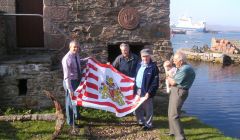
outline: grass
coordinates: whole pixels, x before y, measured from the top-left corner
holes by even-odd
[[[234,140],[233,138],[227,137],[222,134],[218,129],[214,128],[200,122],[197,118],[193,117],[183,117],[181,120],[183,123],[184,130],[187,138],[189,140]],[[158,125],[160,132],[160,138],[164,140],[172,140],[172,138],[167,137],[161,134],[164,134],[164,132],[168,131],[168,127],[167,118],[165,117],[156,117],[154,123]]]
[[[82,127],[79,131],[77,136],[69,135],[70,127],[66,125],[58,139],[98,139],[96,138],[105,139],[137,139],[142,138],[147,139],[151,139],[154,135],[155,139],[168,140],[172,140],[174,139],[163,135],[164,133],[168,131],[168,121],[166,115],[160,114],[162,115],[156,114],[153,121],[154,127],[153,131],[144,132],[139,130],[138,126],[134,124],[135,122],[135,116],[130,115],[126,117],[122,118],[117,118],[111,113],[103,111],[91,109],[81,109],[81,113],[84,118],[81,122]],[[51,136],[54,131],[55,122],[35,121],[29,121],[23,122],[17,121],[15,122],[0,122],[0,139],[16,139],[23,140],[30,139],[28,140],[44,139],[51,139]],[[185,133],[188,140],[235,140],[232,138],[225,136],[218,130],[202,123],[196,118],[192,117],[183,117],[182,120],[184,127]],[[89,131],[91,128],[91,131],[96,133],[96,135],[89,135]],[[124,122],[126,124],[120,124]],[[122,135],[126,135],[123,138]],[[49,112],[48,110],[44,112]]]
[[[55,108],[50,108],[42,110],[36,110],[24,108],[19,108],[17,109],[12,107],[9,107],[5,108],[0,108],[0,115],[11,115],[15,114],[20,115],[26,114],[24,115],[29,114],[35,114],[39,113],[37,114],[53,113],[56,111]]]

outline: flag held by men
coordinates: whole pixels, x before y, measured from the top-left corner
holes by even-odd
[[[75,105],[109,111],[115,113],[117,117],[122,117],[132,112],[138,108],[145,99],[138,96],[134,96],[134,79],[127,76],[121,73],[112,66],[111,65],[103,64],[97,62],[92,59],[88,59],[86,67],[83,71],[81,82],[79,86],[76,90],[72,99],[72,103]]]

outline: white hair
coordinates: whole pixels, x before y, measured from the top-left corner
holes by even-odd
[[[186,63],[187,59],[186,60],[186,55],[180,51],[177,51],[174,55],[174,57],[178,59],[179,60],[180,60],[184,63]]]
[[[121,43],[123,44],[120,44],[120,49],[125,48],[129,49],[129,45],[125,43]]]
[[[73,40],[69,43],[69,47],[76,46],[80,46],[79,42],[77,40]]]

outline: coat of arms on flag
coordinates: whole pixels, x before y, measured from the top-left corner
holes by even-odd
[[[118,87],[114,82],[112,77],[106,76],[106,82],[101,83],[101,88],[100,86],[99,91],[102,95],[101,98],[104,99],[111,98],[112,101],[117,103],[120,106],[124,105],[125,103],[123,99],[124,98],[122,92],[121,94],[121,90]]]
[[[99,63],[92,59],[88,59],[86,66],[83,71],[82,78],[79,86],[76,90],[72,99],[72,103],[75,105],[109,111],[115,113],[117,117],[122,117],[134,111],[145,99],[138,96],[134,96],[134,78],[131,78],[123,74],[116,70],[113,66]]]

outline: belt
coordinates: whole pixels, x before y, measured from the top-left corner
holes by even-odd
[[[186,90],[188,91],[189,89],[188,88],[178,87],[179,89]]]
[[[175,86],[172,86],[183,90],[187,90],[188,91],[190,89],[182,87],[178,87],[176,84]]]
[[[82,80],[78,79],[72,79],[72,81],[75,81],[80,82]]]

